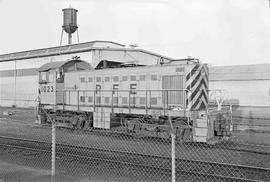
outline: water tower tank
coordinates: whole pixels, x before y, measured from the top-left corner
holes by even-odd
[[[78,28],[77,25],[77,12],[79,11],[73,8],[66,8],[62,10],[63,12],[63,26],[62,26],[66,33],[70,34],[74,33],[77,29]]]

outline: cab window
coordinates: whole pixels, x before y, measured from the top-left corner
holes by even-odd
[[[46,72],[41,72],[41,80],[39,81],[47,81],[46,76]]]
[[[40,84],[47,83],[47,72],[40,72],[39,78],[39,82]]]
[[[56,73],[56,82],[59,83],[63,83],[64,81],[64,74],[62,70],[58,71]]]

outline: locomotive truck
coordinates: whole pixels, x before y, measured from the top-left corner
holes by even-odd
[[[59,127],[65,127],[79,130],[82,129],[86,130],[98,128],[106,130],[117,130],[138,135],[145,136],[168,137],[171,131],[176,132],[176,136],[184,140],[196,142],[213,142],[230,136],[232,128],[231,111],[230,107],[223,107],[219,109],[209,106],[209,99],[208,80],[209,74],[207,65],[202,63],[195,59],[184,59],[165,62],[161,59],[156,65],[145,65],[130,63],[125,63],[114,61],[103,60],[94,68],[88,63],[77,58],[70,60],[47,63],[38,69],[39,75],[39,94],[40,100],[38,108],[39,117],[42,124],[51,123],[50,117],[54,119]]]

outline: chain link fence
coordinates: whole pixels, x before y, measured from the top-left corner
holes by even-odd
[[[270,134],[265,125],[265,130],[255,130],[256,122],[252,123],[252,129],[243,129],[239,126],[236,117],[234,122],[233,131],[230,138],[221,140],[211,144],[196,142],[192,142],[192,128],[171,128],[170,122],[163,132],[150,129],[146,130],[141,126],[134,124],[133,128],[126,126],[124,121],[121,126],[108,130],[84,126],[91,123],[77,122],[75,127],[71,124],[70,128],[56,127],[57,122],[52,115],[50,124],[39,124],[35,123],[34,109],[1,108],[0,137],[0,180],[7,181],[126,181],[223,181],[270,181],[270,144],[269,140]],[[124,119],[116,115],[114,119],[119,121]],[[138,126],[140,129],[132,130]],[[246,127],[250,126],[247,122]]]

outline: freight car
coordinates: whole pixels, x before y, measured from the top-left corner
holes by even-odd
[[[214,141],[230,136],[231,124],[230,109],[226,108],[219,110],[215,108],[210,108],[208,102],[208,70],[207,66],[194,59],[187,59],[164,62],[162,58],[154,65],[146,65],[128,64],[115,61],[102,60],[94,69],[90,64],[78,59],[47,63],[39,68],[39,95],[40,99],[39,108],[39,117],[41,123],[50,123],[49,115],[56,120],[58,126],[76,129],[103,128],[101,129],[120,130],[129,133],[133,133],[144,136],[150,136],[167,137],[171,130],[171,125],[173,126],[173,130],[180,138],[200,142],[207,142]]]

